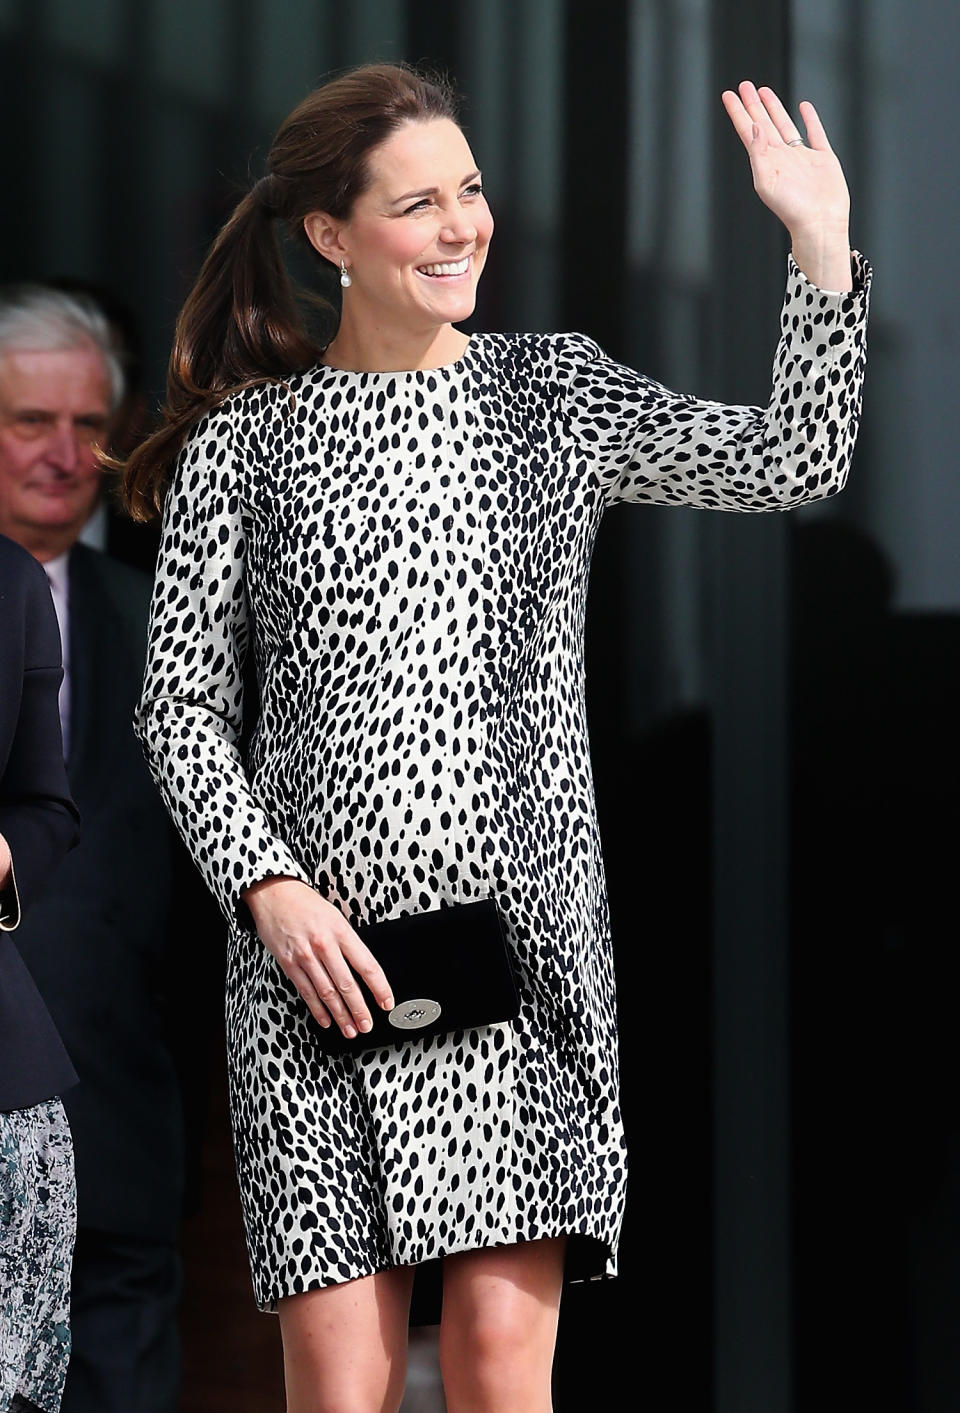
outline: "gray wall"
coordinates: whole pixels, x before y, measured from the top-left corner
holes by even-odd
[[[849,170],[855,203],[854,239],[869,253],[878,271],[870,334],[870,373],[860,460],[848,494],[829,506],[803,515],[830,514],[851,519],[876,539],[896,569],[896,607],[913,610],[960,610],[960,479],[953,421],[960,351],[960,292],[956,253],[960,198],[954,142],[960,48],[960,7],[945,0],[906,5],[897,0],[794,0],[792,75],[797,96],[822,96],[823,112]]]

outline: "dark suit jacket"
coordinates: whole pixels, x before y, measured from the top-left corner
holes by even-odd
[[[153,577],[159,548],[160,537],[159,524],[144,525],[135,523],[118,507],[114,494],[107,494],[107,535],[105,548],[108,555],[125,563],[142,570]]]
[[[0,535],[0,830],[10,846],[15,883],[2,894],[3,929],[0,933],[0,1111],[30,1107],[55,1096],[76,1082],[76,1075],[48,1013],[19,954],[14,938],[27,928],[20,918],[33,906],[51,871],[77,839],[79,818],[64,769],[58,699],[62,675],[60,637],[45,572],[26,550]]]
[[[80,1225],[166,1241],[177,1236],[184,1184],[184,1121],[171,1012],[177,988],[192,988],[188,953],[199,913],[193,891],[179,886],[181,861],[164,807],[150,777],[131,725],[142,681],[150,582],[146,575],[81,544],[70,555],[71,728],[67,769],[84,824],[81,842],[58,870],[24,927],[21,950],[67,1045],[82,1082],[64,1099],[74,1135]]]

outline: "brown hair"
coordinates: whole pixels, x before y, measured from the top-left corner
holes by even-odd
[[[347,219],[355,200],[369,185],[368,154],[405,122],[441,118],[457,121],[456,102],[448,83],[404,65],[370,64],[353,69],[312,92],[281,124],[267,157],[267,174],[242,198],[216,238],[178,317],[169,363],[162,425],[116,468],[122,470],[122,502],[135,520],[148,521],[160,513],[170,469],[194,423],[235,391],[261,381],[280,380],[317,362],[339,325],[338,285],[332,264],[313,250],[302,224],[312,211],[325,211],[336,219]],[[317,343],[309,335],[285,267],[273,219],[283,220],[291,237],[320,263],[319,293],[308,295],[330,330],[327,340]]]

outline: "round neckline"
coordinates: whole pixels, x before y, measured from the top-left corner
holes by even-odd
[[[469,368],[478,334],[471,334],[461,355],[451,362],[433,367],[418,369],[371,370],[357,370],[341,368],[320,362],[316,366],[326,373],[361,378],[425,379],[431,375],[449,374]]]

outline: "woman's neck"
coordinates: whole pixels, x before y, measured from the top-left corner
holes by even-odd
[[[338,369],[360,372],[382,372],[437,368],[453,362],[462,357],[470,338],[449,323],[426,331],[396,330],[344,317],[335,337],[324,352],[323,363]]]

